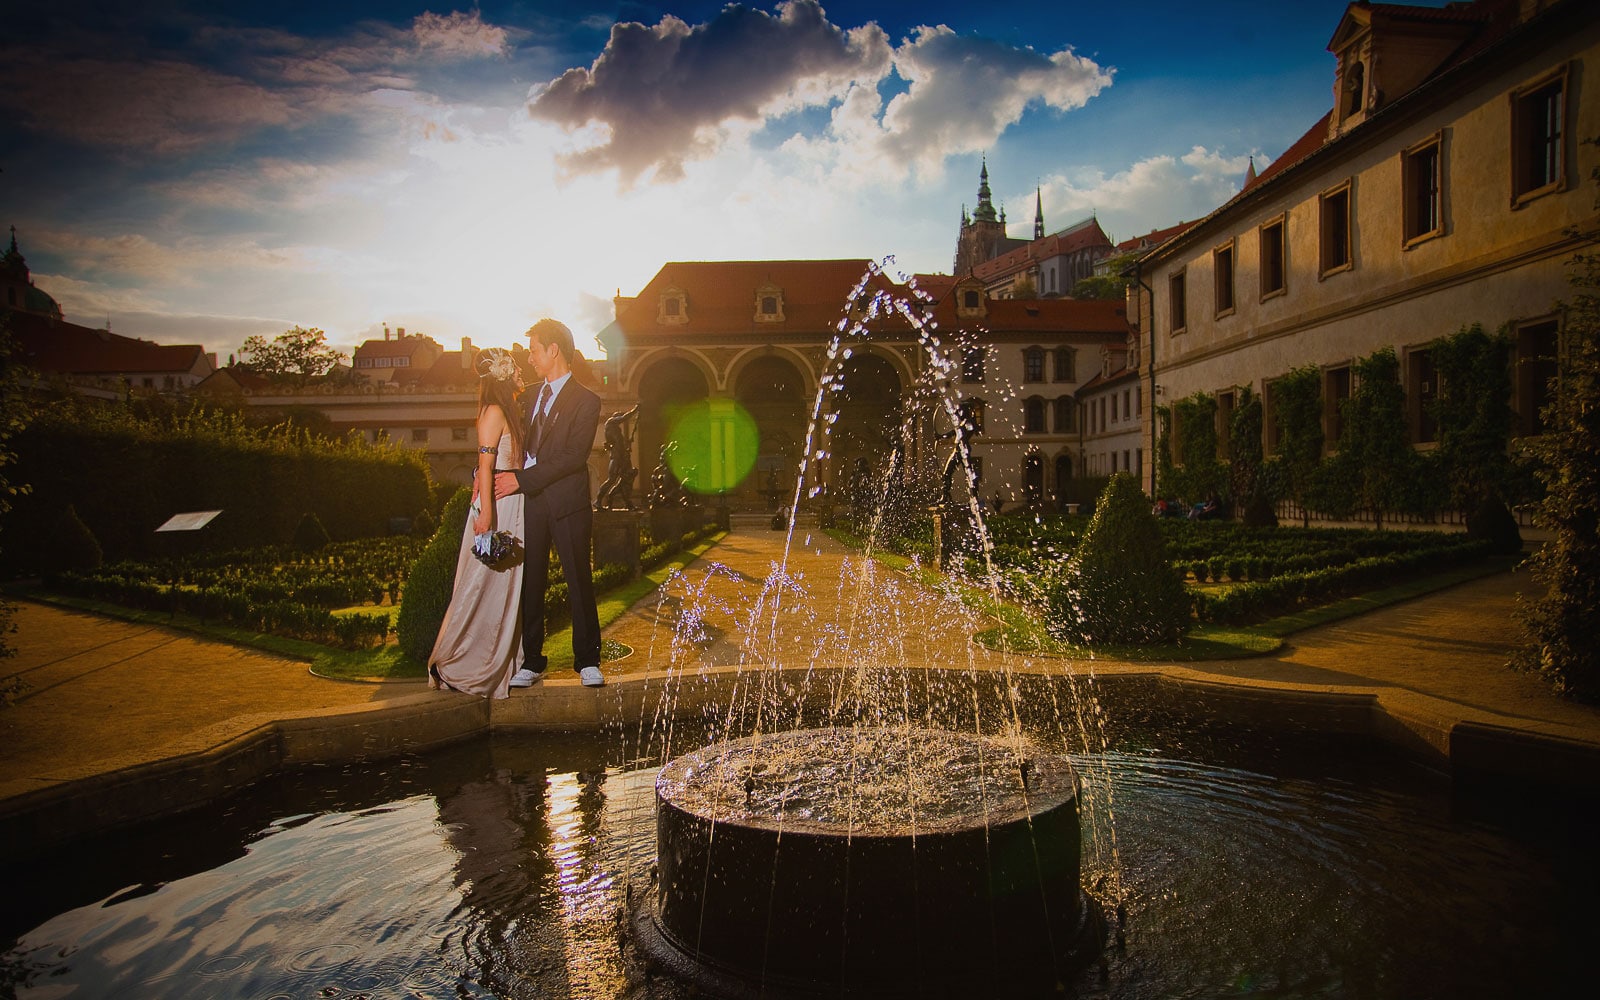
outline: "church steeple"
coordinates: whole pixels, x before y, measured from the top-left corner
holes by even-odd
[[[1045,235],[1045,230],[1042,209],[1042,188],[1036,187],[1036,214],[1034,228],[1034,239],[1042,239]]]
[[[978,191],[978,205],[973,214],[974,221],[991,222],[997,221],[996,213],[992,203],[985,155],[983,159],[980,175],[980,185]]]

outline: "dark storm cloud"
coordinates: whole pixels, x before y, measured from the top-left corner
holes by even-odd
[[[529,114],[574,130],[598,122],[610,128],[608,141],[568,156],[564,165],[579,173],[615,167],[629,184],[651,169],[662,181],[681,178],[685,161],[710,151],[716,127],[732,122],[758,123],[767,115],[809,105],[821,105],[841,96],[853,81],[876,81],[890,68],[888,37],[875,24],[847,31],[830,23],[815,0],[793,0],[779,5],[776,15],[733,3],[707,23],[693,26],[669,15],[652,27],[635,22],[615,25],[604,50],[588,69],[574,68],[531,94]]]

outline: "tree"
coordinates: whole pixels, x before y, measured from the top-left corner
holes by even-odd
[[[1103,263],[1106,273],[1093,275],[1079,280],[1070,291],[1070,298],[1084,300],[1122,300],[1132,279],[1121,272],[1130,268],[1135,258],[1135,254],[1125,253],[1107,258]]]
[[[1092,645],[1172,643],[1183,637],[1190,625],[1191,602],[1179,573],[1169,562],[1163,537],[1150,509],[1150,503],[1131,474],[1122,471],[1112,476],[1066,571],[1046,585],[1047,629],[1060,639]]]
[[[1263,423],[1263,409],[1261,400],[1249,385],[1240,389],[1238,402],[1232,414],[1229,431],[1230,455],[1230,483],[1233,497],[1242,509],[1244,523],[1251,526],[1276,526],[1277,520],[1265,470],[1262,435]]]
[[[1322,458],[1324,435],[1321,419],[1321,372],[1314,364],[1291,370],[1287,375],[1273,383],[1274,415],[1277,427],[1277,444],[1274,454],[1280,465],[1287,494],[1301,508],[1303,525],[1309,526],[1310,499],[1317,470]]]
[[[1170,427],[1172,441],[1177,446],[1169,451],[1174,466],[1167,473],[1161,488],[1164,493],[1180,497],[1192,504],[1214,495],[1220,496],[1226,492],[1227,468],[1218,457],[1217,406],[1216,399],[1208,393],[1198,392],[1191,396],[1177,401],[1172,405]]]
[[[10,312],[4,310],[0,315],[0,527],[2,527],[14,496],[27,491],[27,485],[13,485],[6,469],[15,462],[16,456],[10,445],[11,439],[25,428],[33,412],[22,383],[26,372],[16,361],[16,345],[10,331]],[[14,655],[15,650],[7,638],[16,628],[13,619],[16,607],[0,599],[0,659]]]
[[[1600,632],[1600,254],[1576,254],[1570,265],[1570,282],[1575,294],[1564,306],[1563,349],[1551,402],[1542,413],[1547,431],[1528,446],[1539,463],[1536,474],[1547,490],[1535,510],[1534,523],[1552,534],[1530,560],[1534,580],[1544,588],[1544,594],[1523,600],[1518,610],[1527,646],[1514,657],[1513,665],[1544,677],[1562,694],[1584,701],[1600,703],[1600,645],[1593,640]]]
[[[1515,474],[1507,451],[1512,424],[1510,364],[1512,345],[1504,331],[1490,336],[1478,323],[1434,343],[1429,352],[1439,379],[1439,390],[1431,409],[1438,426],[1438,448],[1433,452],[1455,508],[1466,515],[1469,535],[1487,539],[1509,552],[1521,549],[1521,537],[1505,503]]]
[[[301,385],[308,379],[325,375],[349,357],[327,345],[325,332],[317,328],[306,329],[296,326],[268,341],[261,335],[252,335],[243,342],[242,351],[246,356],[246,363],[256,372],[266,377]]]
[[[1385,347],[1352,364],[1352,374],[1357,383],[1350,397],[1342,403],[1343,426],[1336,463],[1343,477],[1354,484],[1360,504],[1372,512],[1376,527],[1381,528],[1385,513],[1399,508],[1417,464],[1415,453],[1408,440],[1404,410],[1404,395],[1399,376],[1399,363],[1393,348]]]
[[[1036,300],[1038,296],[1037,286],[1032,276],[1026,274],[1019,277],[1012,285],[1010,298],[1018,300]]]

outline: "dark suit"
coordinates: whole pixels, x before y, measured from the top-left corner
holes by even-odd
[[[515,472],[519,491],[525,495],[526,563],[522,586],[523,644],[527,669],[542,673],[547,662],[542,650],[544,638],[544,595],[547,588],[550,550],[554,546],[565,577],[572,614],[574,670],[599,665],[601,641],[591,563],[592,521],[589,461],[599,424],[600,398],[570,377],[551,403],[534,445],[533,415],[538,389],[529,390],[529,428],[525,435],[537,464]]]

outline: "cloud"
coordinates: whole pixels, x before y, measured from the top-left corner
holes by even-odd
[[[425,12],[414,19],[412,31],[420,47],[425,50],[434,49],[448,56],[464,58],[502,56],[508,52],[509,44],[506,29],[483,23],[477,10],[470,13],[456,12],[446,15]]]
[[[793,0],[780,4],[776,15],[735,4],[727,6],[711,21],[693,27],[669,15],[652,27],[635,22],[614,24],[607,46],[588,69],[575,68],[530,92],[529,115],[575,130],[597,123],[605,126],[594,143],[564,156],[563,165],[572,172],[592,172],[615,168],[627,186],[648,172],[665,181],[681,180],[685,162],[706,156],[721,146],[720,131],[734,123],[760,124],[765,118],[808,106],[824,105],[845,92],[853,81],[879,79],[889,69],[890,52],[887,36],[875,24],[847,31],[830,23],[816,0]]]
[[[881,146],[885,155],[924,163],[991,147],[1005,129],[1020,120],[1026,107],[1037,102],[1063,112],[1080,107],[1111,84],[1114,71],[1102,68],[1068,48],[1049,55],[983,38],[962,36],[943,26],[919,28],[910,40],[895,50],[894,62],[897,73],[910,84],[908,89],[891,100],[883,116]]]
[[[255,272],[303,269],[306,265],[301,255],[293,251],[267,249],[242,236],[213,239],[189,235],[165,245],[138,233],[109,237],[66,230],[56,230],[41,234],[40,248],[63,260],[73,273],[95,275],[108,279],[195,285],[203,275],[232,270]]]
[[[1057,175],[1043,183],[1043,196],[1052,229],[1095,213],[1108,233],[1118,240],[1204,217],[1240,192],[1250,156],[1226,156],[1198,145],[1182,156],[1160,155],[1140,160],[1127,169],[1108,176],[1093,170],[1071,177]],[[1259,152],[1255,156],[1258,171],[1271,161]]]

